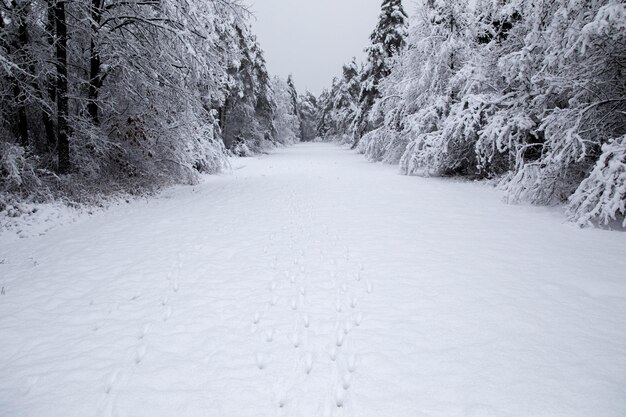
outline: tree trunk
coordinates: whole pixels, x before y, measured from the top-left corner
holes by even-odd
[[[102,85],[101,66],[101,59],[99,51],[97,50],[96,39],[95,39],[99,30],[99,26],[102,16],[102,0],[92,0],[91,9],[92,28],[90,48],[90,73],[88,93],[88,104],[87,106],[88,112],[94,124],[99,125],[99,110],[97,101],[99,95],[99,91]]]
[[[51,47],[54,46],[56,28],[55,15],[55,9],[54,0],[47,0],[47,20],[46,25],[47,39],[48,43]],[[57,145],[57,139],[53,119],[53,111],[49,115],[44,111],[44,118],[49,118],[49,124],[45,123],[48,149],[51,150],[55,150]],[[53,76],[48,76],[46,80],[48,97],[52,103],[56,103],[56,81]]]
[[[68,128],[69,107],[68,94],[68,78],[67,55],[67,31],[66,12],[65,8],[66,0],[57,0],[55,6],[56,34],[56,58],[57,76],[56,89],[58,112],[58,136],[57,141],[58,163],[58,170],[60,174],[66,174],[70,172],[71,167]]]

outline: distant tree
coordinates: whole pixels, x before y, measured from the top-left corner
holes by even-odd
[[[313,141],[317,135],[316,129],[318,108],[317,99],[313,94],[307,91],[305,94],[300,96],[299,100],[301,135],[301,140],[305,142]]]
[[[300,102],[298,93],[294,83],[293,76],[290,74],[287,79],[288,93],[291,99],[292,104],[292,108],[295,113],[298,117],[299,120],[301,120],[300,107]],[[298,141],[302,140],[302,132],[300,131],[297,133]]]
[[[276,130],[276,139],[278,143],[285,145],[292,144],[298,141],[298,138],[301,131],[300,126],[300,119],[294,107],[288,84],[283,80],[278,77],[274,77],[272,84],[276,106],[276,110],[274,114],[274,123]]]

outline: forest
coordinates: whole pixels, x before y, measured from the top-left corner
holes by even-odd
[[[580,224],[626,225],[626,6],[619,0],[478,0],[472,8],[463,0],[421,0],[413,17],[408,17],[400,0],[385,1],[378,25],[372,36],[365,64],[350,62],[320,99],[319,135],[327,140],[336,140],[355,148],[370,160],[399,165],[405,175],[461,177],[473,180],[489,180],[502,190],[508,203],[522,202],[540,205],[567,205],[568,218]]]
[[[201,176],[228,169],[228,156],[247,157],[301,141],[323,140],[348,145],[371,160],[398,165],[402,174],[484,180],[498,186],[508,202],[566,206],[569,219],[581,225],[626,226],[626,6],[619,0],[479,0],[471,5],[462,0],[420,0],[408,14],[400,0],[383,0],[378,23],[372,34],[364,63],[352,59],[319,97],[309,92],[299,94],[292,76],[285,80],[268,74],[263,50],[250,26],[251,12],[236,0],[2,0],[0,8],[0,211],[21,215],[20,203],[59,200],[71,203],[94,203],[104,196],[121,193],[142,195],[176,183],[195,184]]]
[[[78,0],[72,1],[8,0],[0,3],[0,211],[19,206],[18,202],[60,199],[70,202],[88,202],[110,193],[142,194],[174,183],[194,183],[202,173],[216,173],[227,167],[227,155],[248,156],[273,146],[289,144],[311,135],[306,116],[310,97],[299,97],[292,79],[282,80],[268,75],[261,47],[249,27],[250,13],[243,4],[229,0],[130,0]],[[302,106],[305,116],[295,111]]]

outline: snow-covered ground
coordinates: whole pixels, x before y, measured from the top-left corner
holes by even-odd
[[[626,233],[582,230],[564,222],[559,210],[503,205],[497,192],[484,185],[398,176],[393,167],[369,164],[357,155],[329,144],[300,145],[265,157],[241,160],[232,174],[209,178],[201,186],[176,188],[151,201],[136,201],[49,231],[44,235],[19,240],[6,233],[0,239],[0,416],[5,417],[293,417],[340,416],[365,417],[621,417],[626,416]]]

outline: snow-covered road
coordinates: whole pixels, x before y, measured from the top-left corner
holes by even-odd
[[[398,176],[393,167],[369,164],[359,156],[331,145],[308,143],[259,158],[239,160],[232,174],[210,178],[198,187],[178,187],[153,200],[135,202],[28,239],[0,239],[0,417],[306,417],[329,416],[376,417],[626,417],[626,234],[577,228],[564,222],[558,210],[504,205],[498,192],[479,184]]]

